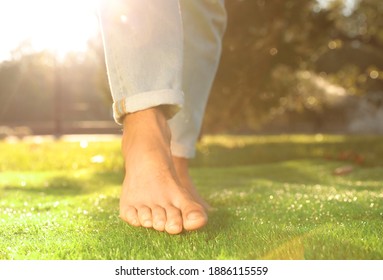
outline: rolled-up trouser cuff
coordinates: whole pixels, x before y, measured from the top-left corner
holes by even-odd
[[[182,91],[169,89],[161,90],[143,92],[126,97],[113,103],[113,115],[115,120],[118,124],[122,124],[123,118],[126,114],[135,112],[147,109],[158,106],[161,106],[167,118],[168,119],[172,118],[182,107],[184,102],[184,95]]]
[[[189,159],[194,158],[196,153],[196,149],[194,145],[186,146],[172,141],[171,144],[171,150],[172,156],[180,157]]]

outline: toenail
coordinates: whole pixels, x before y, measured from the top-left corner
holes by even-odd
[[[161,220],[159,221],[158,221],[155,223],[157,227],[158,226],[164,226],[165,222],[166,221]]]
[[[187,219],[190,220],[195,220],[205,217],[200,213],[202,212],[197,211],[193,211],[191,212],[187,215]]]
[[[181,227],[178,225],[171,225],[170,224],[169,229],[171,229],[171,231],[173,231],[177,232],[181,230]]]
[[[125,214],[125,219],[131,223],[135,223],[133,224],[137,223],[137,218],[131,217],[131,215],[127,214]]]

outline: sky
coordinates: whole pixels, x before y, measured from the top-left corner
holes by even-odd
[[[98,24],[96,14],[96,6],[97,0],[0,0],[0,62],[10,58],[12,50],[16,49],[22,41],[30,41],[33,49],[37,50],[48,49],[62,56],[69,51],[85,51],[87,40],[91,37],[97,34]]]

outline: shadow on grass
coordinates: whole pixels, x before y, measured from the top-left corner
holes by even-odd
[[[326,169],[321,161],[312,162],[310,161],[295,161],[293,162],[285,162],[269,164],[248,166],[227,167],[215,168],[204,168],[198,169],[198,172],[194,171],[192,175],[194,175],[197,185],[206,186],[211,189],[233,188],[234,189],[246,187],[256,187],[258,184],[264,188],[265,182],[273,183],[294,184],[311,185],[328,183],[332,178],[324,175],[331,175],[330,170]]]
[[[86,193],[87,189],[81,184],[80,180],[70,178],[63,176],[59,176],[50,179],[45,182],[43,186],[6,186],[3,188],[5,191],[9,191],[26,192],[36,194],[43,194],[55,196],[71,196],[80,195]]]
[[[104,184],[109,184],[121,186],[123,181],[124,171],[122,170],[118,172],[102,172],[92,173],[92,176],[91,181],[98,182],[99,185],[100,183],[100,182]]]
[[[300,142],[287,140],[278,142],[266,142],[239,144],[236,146],[228,147],[223,144],[212,143],[198,149],[196,158],[191,162],[193,166],[219,167],[241,165],[267,164],[281,161],[303,159],[321,159],[326,158],[334,160],[339,160],[343,153],[350,153],[362,156],[366,166],[374,166],[383,164],[383,155],[382,138],[376,136],[366,137],[347,137],[342,141],[330,141],[318,142],[314,141],[310,142]]]
[[[209,221],[208,223],[202,231],[204,231],[208,236],[208,240],[214,239],[217,235],[220,235],[229,229],[233,226],[232,222],[236,220],[233,213],[225,209],[220,209],[209,212]]]
[[[215,168],[202,168],[193,174],[196,180],[197,185],[204,185],[211,189],[221,189],[228,188],[232,189],[243,188],[243,186],[252,187],[263,186],[273,183],[292,185],[300,185],[300,187],[309,186],[335,185],[338,190],[372,191],[376,192],[383,191],[383,174],[381,168],[368,168],[355,166],[353,171],[349,174],[339,176],[333,175],[335,168],[343,164],[336,164],[323,160],[297,160],[295,161],[290,161],[259,165]]]
[[[68,176],[61,175],[48,178],[42,183],[38,185],[34,183],[30,185],[26,183],[26,186],[6,186],[1,189],[5,191],[18,192],[24,192],[31,193],[36,195],[41,194],[55,196],[77,196],[86,194],[94,192],[98,192],[102,191],[105,186],[113,184],[120,185],[122,181],[121,175],[116,173],[110,172],[106,172],[104,173],[90,173],[90,176],[86,178],[80,178],[70,177],[73,175],[69,174]]]

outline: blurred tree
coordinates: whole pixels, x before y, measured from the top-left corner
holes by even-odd
[[[0,65],[0,122],[15,121],[19,121],[27,119],[34,120],[37,116],[42,119],[47,118],[52,115],[52,108],[48,107],[41,108],[41,104],[46,104],[52,101],[53,70],[52,72],[54,57],[47,52],[31,53],[28,50],[28,54],[23,52],[24,46],[21,46],[18,50],[14,52],[14,59],[10,61],[5,62]]]
[[[112,120],[109,107],[104,104],[103,97],[98,83],[99,63],[93,52],[81,53],[68,53],[63,60],[58,60],[55,55],[47,51],[35,52],[24,52],[26,47],[22,46],[14,52],[13,59],[0,64],[0,123],[4,123],[29,121],[49,122],[54,120],[58,117],[55,111],[60,110],[59,115],[61,121],[98,120]],[[56,93],[60,92],[59,100]],[[60,104],[58,108],[57,100]]]
[[[354,9],[345,12],[342,6],[342,1],[336,1],[330,2],[328,9],[328,16],[333,22],[334,27],[332,28],[326,51],[318,60],[315,66],[315,71],[323,71],[332,74],[332,79],[337,82],[348,88],[351,93],[364,93],[370,91],[382,90],[383,72],[382,74],[383,64],[383,1],[371,0],[356,0]],[[351,75],[349,68],[353,69]]]
[[[97,80],[96,84],[103,94],[105,100],[109,107],[113,103],[112,98],[108,81],[106,65],[102,39],[101,32],[99,32],[98,35],[88,41],[88,46],[89,50],[93,55],[93,56],[97,62],[98,66],[98,69],[96,79]]]
[[[321,94],[313,95],[313,87],[299,77],[299,73],[318,73],[335,83],[346,87],[349,93],[354,93],[367,90],[367,82],[381,79],[382,47],[382,1],[378,0],[359,1],[354,8],[346,13],[344,1],[339,0],[329,1],[328,7],[323,7],[313,0],[298,1],[294,0],[239,0],[226,2],[229,18],[229,22],[224,42],[222,60],[208,105],[204,129],[208,131],[240,131],[258,128],[264,121],[269,119],[271,115],[281,113],[286,110],[297,111],[311,111],[316,116],[327,107],[321,100]],[[374,88],[383,88],[381,83]]]

